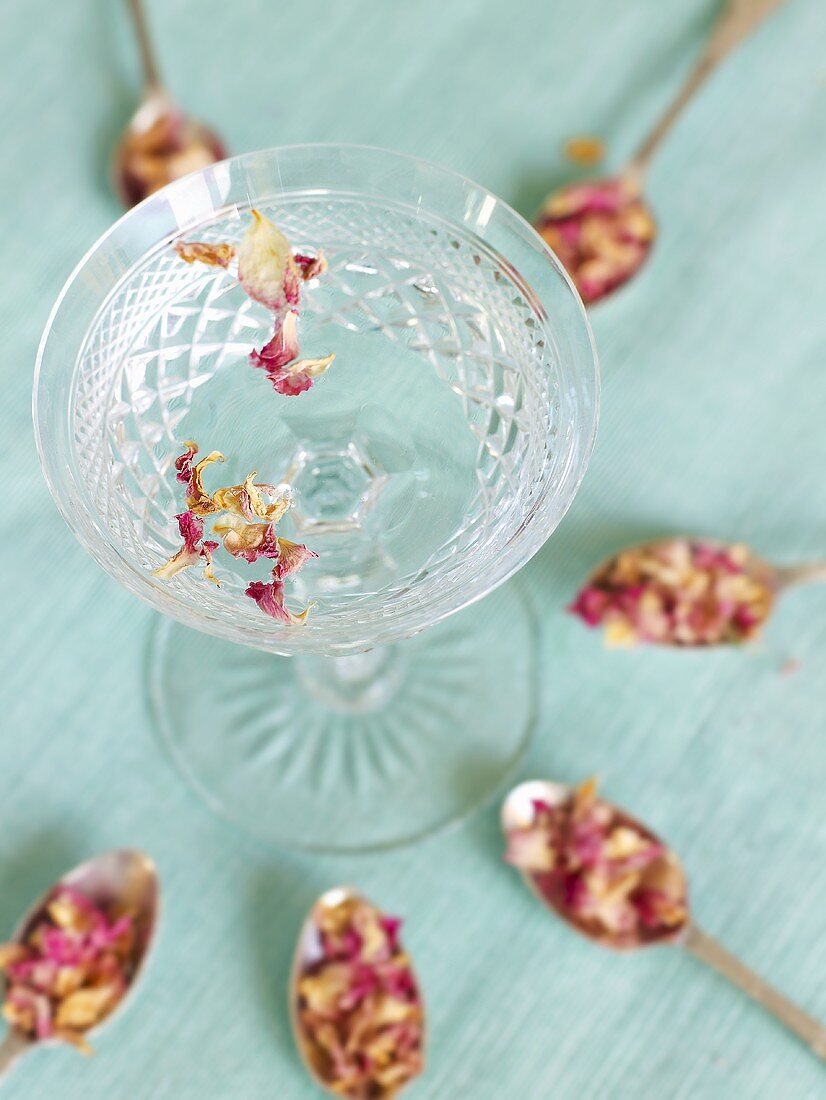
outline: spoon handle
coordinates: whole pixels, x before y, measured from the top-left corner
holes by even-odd
[[[145,84],[148,91],[160,89],[161,83],[152,45],[142,0],[128,0],[129,6],[133,21],[139,48]]]
[[[774,570],[779,588],[786,588],[802,584],[818,582],[826,582],[826,561],[818,561],[798,565],[776,566]]]
[[[10,1027],[0,1045],[0,1078],[5,1076],[16,1062],[29,1047],[30,1041]]]
[[[725,949],[722,945],[695,925],[691,925],[682,945],[696,957],[717,971],[768,1011],[809,1046],[817,1056],[826,1061],[826,1026],[796,1005]]]
[[[700,58],[680,91],[634,155],[628,167],[630,174],[642,176],[652,156],[690,100],[720,63],[767,17],[787,0],[726,0],[721,12]]]

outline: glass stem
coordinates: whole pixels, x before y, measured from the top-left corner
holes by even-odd
[[[398,646],[394,645],[347,656],[320,657],[310,656],[296,658],[299,677],[305,688],[313,697],[334,710],[350,712],[365,712],[377,710],[386,705],[396,692],[403,676],[403,657]]]

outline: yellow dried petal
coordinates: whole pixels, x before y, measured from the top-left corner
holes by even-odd
[[[276,486],[256,483],[257,471],[252,471],[240,486],[233,486],[220,489],[212,496],[217,510],[229,512],[248,521],[261,520],[271,523],[277,523],[292,505],[292,500],[288,492],[279,490]],[[264,494],[277,498],[271,503],[267,502]]]
[[[186,501],[188,509],[194,514],[200,517],[211,515],[217,510],[211,495],[204,490],[202,482],[203,471],[211,464],[225,462],[225,456],[217,450],[212,452],[193,466],[191,479],[187,488]]]
[[[609,860],[620,860],[636,854],[650,847],[651,842],[638,831],[627,826],[618,826],[612,830],[605,842],[604,849],[604,855]]]
[[[119,991],[113,985],[105,985],[95,988],[83,988],[71,994],[56,1006],[55,1023],[57,1027],[83,1031],[95,1025],[112,1009],[119,998]]]
[[[56,1038],[68,1043],[76,1048],[78,1051],[86,1056],[91,1056],[95,1053],[92,1047],[81,1033],[70,1028],[56,1028],[54,1034]]]
[[[28,957],[28,951],[23,945],[15,942],[11,942],[0,945],[0,970],[4,970],[8,966],[20,961]]]
[[[563,146],[565,156],[574,163],[588,167],[598,165],[605,157],[605,145],[603,141],[596,137],[589,135],[582,135],[568,139]]]
[[[170,579],[179,573],[202,560],[200,552],[189,550],[184,546],[173,556],[160,566],[151,571],[151,575],[166,580]]]
[[[204,242],[191,242],[177,241],[174,246],[176,252],[183,261],[189,264],[197,262],[210,266],[220,266],[226,268],[235,255],[235,249],[233,245],[228,243],[223,243],[212,244]]]

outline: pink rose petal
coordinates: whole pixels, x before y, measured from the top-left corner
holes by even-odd
[[[299,625],[305,622],[311,609],[312,604],[297,614],[288,610],[283,602],[285,597],[283,582],[274,575],[274,579],[270,582],[252,581],[244,593],[256,602],[261,611],[279,621],[292,625]]]
[[[254,209],[250,212],[253,219],[238,248],[238,273],[241,284],[247,294],[273,312],[278,313],[298,304],[300,293],[300,276],[288,239],[275,224]]]

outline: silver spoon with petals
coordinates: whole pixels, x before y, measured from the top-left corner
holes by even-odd
[[[122,849],[108,852],[83,863],[66,874],[43,895],[22,918],[13,935],[12,942],[23,945],[37,924],[45,917],[49,905],[62,886],[77,891],[97,907],[131,913],[134,931],[134,941],[128,985],[121,997],[100,1023],[84,1032],[84,1037],[95,1035],[123,1009],[141,976],[154,939],[160,908],[160,885],[153,862],[144,854],[135,850]],[[0,1077],[4,1076],[22,1055],[36,1047],[56,1043],[59,1039],[37,1039],[15,1026],[11,1026],[0,1046]]]
[[[556,254],[576,285],[584,302],[590,304],[612,293],[634,276],[648,256],[656,234],[656,224],[643,194],[644,179],[653,156],[689,102],[719,65],[774,11],[787,0],[726,0],[701,56],[681,89],[623,169],[613,177],[574,183],[551,193],[535,220],[536,228]]]
[[[678,858],[651,830],[618,807],[596,797],[596,784],[592,781],[574,789],[551,781],[534,780],[522,783],[508,794],[501,809],[501,825],[508,843],[507,860],[517,867],[528,889],[545,906],[583,936],[604,947],[628,951],[657,944],[680,945],[751,997],[809,1046],[815,1054],[826,1061],[826,1025],[797,1006],[729,952],[697,925],[690,912],[687,878]]]
[[[656,540],[625,549],[606,559],[592,571],[569,609],[590,627],[604,626],[608,645],[651,644],[684,647],[696,647],[747,642],[757,636],[773,610],[779,596],[792,587],[826,581],[826,561],[789,565],[776,565],[763,560],[744,544],[729,544],[706,538],[678,536]]]
[[[289,1009],[295,1041],[308,1074],[329,1095],[354,1099],[392,1100],[424,1070],[425,1012],[416,975],[408,955],[403,951],[399,938],[399,921],[383,913],[353,888],[341,886],[327,891],[317,900],[302,927],[295,952],[290,984]]]
[[[161,81],[150,38],[142,0],[128,0],[139,46],[144,78],[144,90],[140,105],[128,124],[114,154],[112,166],[112,178],[115,189],[125,205],[131,207],[155,191],[176,179],[223,159],[226,155],[225,145],[213,130],[185,115],[173,100]]]

